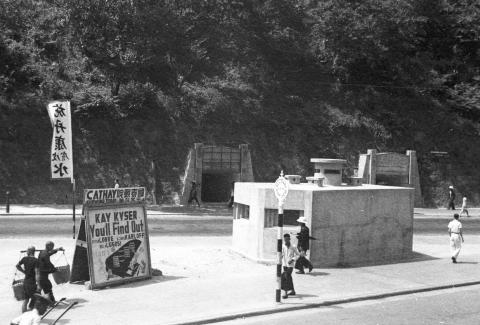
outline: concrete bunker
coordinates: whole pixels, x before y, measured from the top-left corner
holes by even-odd
[[[311,241],[310,260],[318,267],[332,267],[393,262],[411,258],[413,234],[413,212],[414,192],[413,188],[356,183],[349,185],[330,185],[338,180],[339,173],[331,173],[334,177],[330,179],[329,173],[324,173],[325,184],[314,182],[309,183],[291,184],[284,207],[285,213],[284,233],[291,233],[295,244],[299,229],[296,219],[300,216],[306,217],[312,236],[319,240]],[[232,245],[233,250],[251,259],[259,262],[274,263],[276,254],[277,200],[274,194],[273,183],[241,183],[235,183],[235,196]]]
[[[186,204],[188,199],[191,188],[191,182],[195,181],[198,187],[198,199],[203,202],[224,202],[229,201],[232,182],[250,182],[254,181],[250,151],[247,144],[241,144],[237,146],[219,145],[206,145],[202,143],[195,143],[194,148],[190,149],[187,160],[183,184],[181,199],[182,204]]]

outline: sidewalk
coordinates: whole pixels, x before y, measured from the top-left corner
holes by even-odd
[[[274,302],[275,286],[275,267],[256,264],[229,251],[231,237],[199,237],[191,238],[169,237],[151,237],[152,267],[161,269],[165,275],[151,280],[96,291],[86,290],[83,285],[65,284],[54,287],[55,296],[79,301],[79,305],[65,315],[65,321],[80,325],[85,324],[159,324],[206,323],[214,319],[218,320],[255,313],[268,313],[291,309],[306,308],[358,299],[370,299],[380,296],[476,283],[480,278],[478,267],[480,260],[477,249],[480,244],[480,236],[469,236],[461,253],[458,264],[452,264],[449,258],[448,238],[444,236],[429,236],[414,236],[415,260],[403,263],[363,267],[316,269],[309,275],[293,275],[297,296],[292,296],[279,305]],[[10,283],[17,256],[9,256],[0,263],[0,319],[9,319],[17,314],[21,304],[13,300]],[[8,251],[17,251],[29,243],[22,240],[2,239],[0,245]],[[71,259],[73,250],[73,241],[66,238],[57,240],[56,244],[65,246]],[[46,317],[50,322],[54,315]]]
[[[232,210],[227,208],[226,204],[205,204],[200,208],[183,206],[161,205],[152,206],[147,204],[147,214],[150,216],[172,216],[193,215],[202,216],[219,217],[226,216],[231,217]],[[10,213],[6,213],[4,205],[0,206],[0,217],[17,216],[22,216],[29,215],[34,216],[43,215],[72,217],[72,205],[26,205],[28,204],[18,205],[10,205]],[[460,208],[454,211],[443,208],[414,208],[414,218],[419,219],[426,219],[430,218],[443,219],[451,219],[454,213],[460,213]],[[469,212],[472,217],[480,217],[480,208],[468,208]],[[79,216],[82,212],[82,204],[76,206],[76,215]]]

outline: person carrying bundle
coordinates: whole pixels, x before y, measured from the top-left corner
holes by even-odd
[[[65,251],[62,247],[57,248],[59,249],[54,249],[54,244],[51,240],[46,243],[46,249],[40,252],[38,259],[39,275],[39,284],[41,289],[43,290],[44,294],[48,294],[49,298],[53,303],[55,300],[52,289],[52,284],[49,279],[49,274],[53,273],[57,270],[50,260],[50,256],[57,253],[59,251]]]
[[[18,262],[16,266],[17,270],[25,275],[23,286],[25,297],[22,306],[22,312],[26,312],[28,307],[28,309],[33,309],[35,302],[34,295],[37,289],[37,281],[39,278],[38,261],[35,255],[35,247],[31,246],[27,248],[27,256],[25,256]]]

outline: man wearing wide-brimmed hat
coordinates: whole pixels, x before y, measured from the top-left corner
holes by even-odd
[[[297,246],[300,253],[300,257],[296,261],[295,267],[298,271],[296,272],[299,274],[304,274],[304,268],[308,268],[311,273],[313,266],[306,256],[307,252],[309,249],[309,240],[312,239],[314,240],[315,238],[310,236],[309,229],[306,225],[307,220],[303,215],[296,220],[300,223],[300,231],[297,235],[298,242]]]
[[[455,193],[454,188],[451,184],[449,187],[449,198],[447,210],[450,210],[451,207],[451,210],[455,210],[455,206],[454,202],[456,194],[455,196]]]
[[[35,302],[33,310],[24,313],[10,322],[11,325],[39,325],[41,321],[41,317],[46,311],[48,306],[53,305],[52,301],[48,297],[48,295],[43,295],[34,293]]]

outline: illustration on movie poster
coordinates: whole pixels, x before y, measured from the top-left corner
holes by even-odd
[[[105,261],[105,266],[107,273],[107,280],[118,277],[122,278],[135,277],[145,275],[146,268],[147,264],[145,260],[146,254],[141,240],[134,239],[127,242],[108,257]]]

